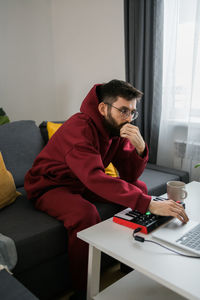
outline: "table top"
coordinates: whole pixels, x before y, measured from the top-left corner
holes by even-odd
[[[78,237],[100,250],[111,256],[135,269],[185,297],[191,299],[200,299],[200,281],[199,277],[200,271],[200,259],[196,259],[179,256],[160,247],[151,243],[139,243],[132,238],[133,229],[114,223],[111,218],[82,231],[78,233]],[[187,199],[185,199],[186,211],[190,219],[200,221],[200,182],[192,182],[186,185],[186,189],[188,193]],[[143,235],[149,239],[153,239],[151,234]]]

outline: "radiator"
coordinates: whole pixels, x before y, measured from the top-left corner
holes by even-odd
[[[200,181],[200,167],[198,168],[194,168],[194,166],[198,163],[200,163],[200,143],[194,142],[196,143],[189,143],[185,141],[179,140],[175,140],[174,143],[174,159],[173,164],[174,168],[179,169],[181,169],[185,171],[188,171],[190,175],[190,181],[194,180],[199,181]]]

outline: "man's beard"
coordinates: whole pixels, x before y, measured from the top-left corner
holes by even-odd
[[[103,120],[104,127],[106,128],[109,133],[110,136],[120,136],[120,129],[126,124],[130,122],[127,122],[127,121],[119,125],[118,125],[114,119],[111,115],[109,111],[108,113],[108,115],[107,120],[105,117]]]

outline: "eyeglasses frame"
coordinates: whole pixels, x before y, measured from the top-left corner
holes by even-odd
[[[137,112],[139,111],[133,110],[135,111],[130,111],[127,107],[127,112],[125,113],[120,109],[109,103],[105,102],[104,103],[116,109],[120,112],[121,118],[125,120],[126,119],[131,115],[132,119],[132,121],[138,118],[139,113]]]

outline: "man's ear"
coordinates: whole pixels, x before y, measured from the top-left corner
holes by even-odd
[[[101,102],[100,102],[98,106],[98,109],[101,115],[106,116],[106,108],[107,110],[105,103]]]

